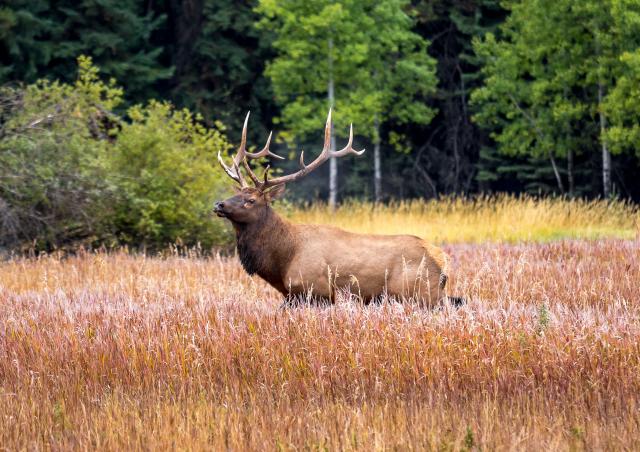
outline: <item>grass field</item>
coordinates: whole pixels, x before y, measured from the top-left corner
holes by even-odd
[[[495,197],[484,197],[468,199],[458,198],[445,198],[440,200],[399,202],[376,206],[368,203],[346,202],[335,212],[330,212],[326,205],[317,204],[301,209],[293,209],[287,214],[293,221],[303,223],[332,224],[339,227],[357,232],[385,234],[413,234],[437,243],[464,243],[537,241],[541,242],[566,238],[594,239],[599,238],[636,238],[640,232],[640,211],[637,206],[621,202],[588,201],[577,199],[546,198],[520,197],[503,195]]]
[[[453,260],[452,292],[470,299],[462,309],[423,310],[393,303],[362,307],[342,296],[334,307],[278,311],[279,295],[259,279],[247,277],[234,257],[167,254],[161,258],[117,252],[14,259],[0,263],[0,450],[80,449],[307,450],[640,450],[640,243],[634,221],[618,211],[600,217],[615,238],[512,243],[499,233],[501,227],[479,217],[478,230],[498,231],[496,236],[476,235],[471,240],[493,239],[494,243],[444,245]],[[412,224],[414,233],[422,231],[417,215],[405,217],[388,208],[390,219],[361,224],[365,231],[378,226],[383,233]],[[566,228],[595,231],[604,226],[585,214]],[[339,223],[355,229],[346,207],[334,219]],[[323,220],[320,208],[292,216]],[[439,240],[465,241],[469,235],[456,240],[446,231]],[[525,224],[522,215],[514,215],[514,224]]]

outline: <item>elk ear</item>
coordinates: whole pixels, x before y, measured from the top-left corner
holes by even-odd
[[[285,184],[280,184],[273,187],[264,193],[265,196],[268,201],[271,201],[276,199],[280,197],[284,194],[285,190]]]

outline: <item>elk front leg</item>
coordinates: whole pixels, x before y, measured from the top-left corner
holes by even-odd
[[[288,292],[285,296],[285,300],[283,304],[290,307],[305,304],[319,306],[325,306],[335,303],[335,290],[328,276],[319,269],[305,270],[299,270],[305,268],[304,263],[293,261],[290,266],[293,270],[285,277],[286,287]]]

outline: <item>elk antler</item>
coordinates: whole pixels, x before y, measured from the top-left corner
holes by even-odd
[[[281,184],[295,181],[303,177],[313,171],[320,166],[330,158],[335,157],[342,157],[348,154],[362,155],[366,150],[357,151],[352,147],[353,137],[353,127],[351,123],[350,128],[348,144],[342,149],[338,151],[330,151],[331,124],[331,109],[329,109],[325,127],[325,135],[323,148],[320,155],[307,166],[304,161],[304,151],[301,152],[299,163],[301,169],[295,173],[278,177],[273,179],[268,179],[267,173],[268,169],[265,172],[265,178],[260,187],[262,189]]]
[[[250,114],[250,110],[246,116],[243,127],[241,138],[241,143],[233,160],[232,168],[226,165],[223,160],[220,151],[218,151],[218,161],[223,168],[227,175],[237,182],[243,187],[247,186],[246,182],[239,170],[239,165],[242,163],[248,170],[250,176],[255,183],[258,179],[252,171],[251,171],[246,162],[246,157],[253,159],[269,156],[281,159],[285,158],[271,152],[269,148],[272,136],[272,132],[271,132],[263,149],[256,153],[251,153],[246,151],[246,139],[248,122]]]
[[[338,158],[349,154],[362,155],[366,150],[357,151],[352,147],[353,137],[353,128],[351,123],[348,143],[344,148],[338,151],[330,151],[331,126],[331,108],[326,119],[324,144],[321,154],[307,166],[304,161],[304,151],[302,151],[299,159],[301,169],[294,173],[270,179],[268,177],[269,166],[266,167],[264,174],[264,180],[260,181],[259,179],[251,169],[246,158],[255,159],[269,155],[270,156],[282,159],[284,158],[270,152],[268,148],[271,140],[271,133],[266,144],[262,151],[254,154],[245,151],[247,122],[249,115],[247,115],[243,130],[241,144],[233,161],[233,170],[223,163],[220,153],[218,153],[218,158],[225,171],[231,178],[240,183],[243,187],[247,186],[239,171],[239,164],[242,163],[248,174],[257,188],[261,190],[277,185],[285,183],[292,182],[301,178],[313,171],[320,166],[330,158],[334,157]]]

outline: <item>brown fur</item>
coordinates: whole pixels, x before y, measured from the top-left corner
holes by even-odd
[[[400,299],[412,298],[424,306],[433,306],[445,298],[445,288],[447,280],[447,256],[441,249],[426,243],[418,237],[406,235],[373,235],[352,233],[330,226],[293,224],[282,218],[270,207],[270,201],[282,192],[284,186],[279,186],[266,192],[253,188],[243,188],[237,195],[216,205],[214,210],[220,216],[228,218],[232,223],[236,232],[238,252],[242,265],[249,274],[257,274],[288,298],[309,295],[334,302],[336,289],[348,288],[364,300],[370,300],[384,294]]]

